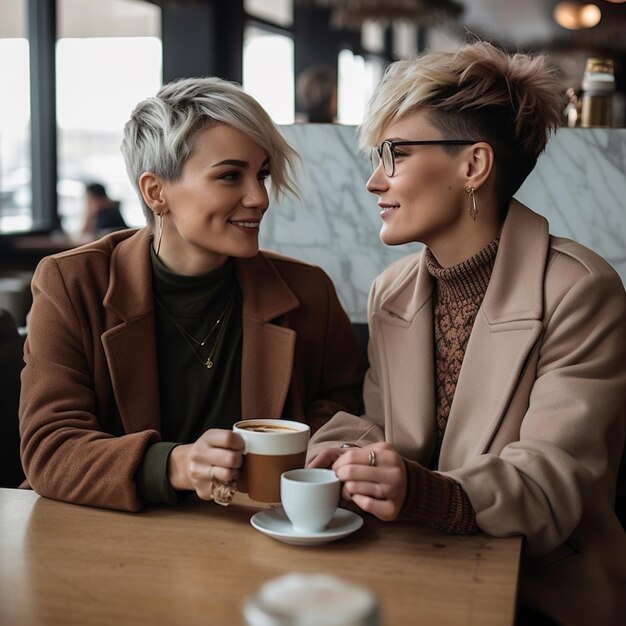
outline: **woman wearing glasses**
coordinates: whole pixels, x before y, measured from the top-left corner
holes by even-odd
[[[549,235],[547,221],[512,198],[533,167],[561,116],[560,86],[544,58],[506,54],[480,41],[452,53],[431,53],[392,64],[370,103],[360,135],[362,148],[373,147],[375,169],[366,187],[377,196],[382,223],[381,238],[387,245],[422,242],[426,249],[391,266],[374,282],[369,299],[370,365],[365,384],[365,415],[338,414],[314,436],[310,450],[311,466],[332,466],[344,483],[343,497],[380,519],[430,524],[449,533],[485,532],[496,536],[525,535],[525,550],[520,590],[521,622],[572,624],[626,624],[626,536],[614,512],[616,477],[624,443],[626,399],[626,297],[619,277],[603,259],[575,242]]]
[[[329,278],[321,270],[289,258],[259,251],[259,231],[269,205],[267,183],[271,176],[273,192],[294,191],[291,169],[297,156],[259,104],[236,85],[214,78],[182,80],[168,85],[136,107],[126,125],[122,149],[131,181],[137,190],[149,227],[114,233],[94,243],[41,261],[33,280],[34,301],[29,318],[20,412],[23,462],[30,485],[41,495],[82,504],[135,511],[144,503],[175,503],[181,493],[189,492],[224,505],[231,501],[242,456],[243,441],[230,429],[237,420],[253,417],[283,417],[308,423],[314,431],[339,410],[359,411],[364,364],[358,343]]]

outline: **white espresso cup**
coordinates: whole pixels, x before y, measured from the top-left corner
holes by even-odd
[[[341,483],[333,470],[316,468],[288,470],[282,474],[280,492],[282,506],[295,531],[305,533],[313,533],[323,531],[333,517],[339,505]]]
[[[244,442],[244,458],[237,482],[238,490],[249,494],[250,498],[256,501],[268,503],[280,503],[280,486],[281,474],[287,470],[304,467],[311,428],[306,424],[300,422],[278,419],[248,419],[236,423],[233,427],[233,431],[240,435]]]

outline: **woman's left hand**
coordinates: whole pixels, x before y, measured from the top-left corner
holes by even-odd
[[[404,460],[396,450],[389,443],[376,443],[360,448],[351,448],[343,453],[333,464],[332,468],[343,483],[342,498],[353,502],[363,510],[374,515],[385,522],[397,519],[405,500],[407,487],[407,475]]]

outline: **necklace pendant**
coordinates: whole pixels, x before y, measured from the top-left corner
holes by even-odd
[[[212,368],[214,364],[210,358],[210,356],[204,363],[204,364],[207,369],[211,369]]]

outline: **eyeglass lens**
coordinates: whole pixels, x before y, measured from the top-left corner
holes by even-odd
[[[382,158],[383,168],[387,176],[392,176],[394,172],[395,167],[393,149],[391,142],[385,141],[381,145],[382,154]]]
[[[383,141],[380,147],[373,147],[371,151],[371,159],[372,169],[376,170],[382,161],[384,171],[388,176],[392,176],[394,172],[394,164],[393,147],[391,142]]]

